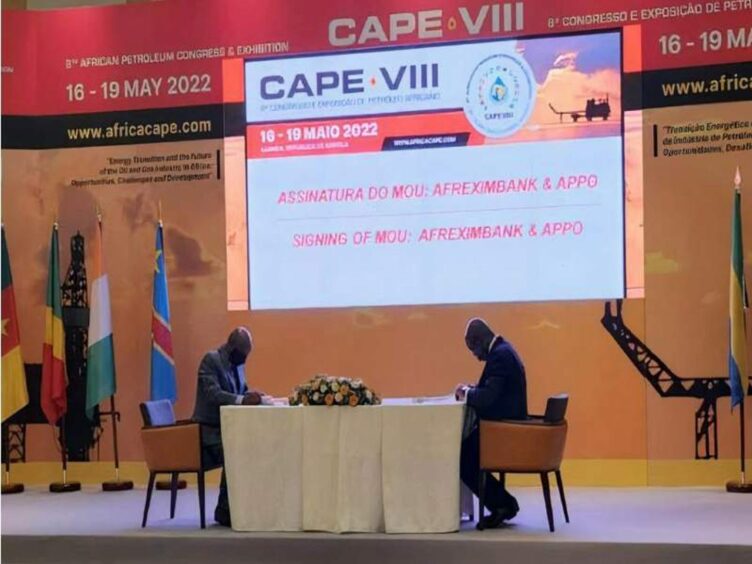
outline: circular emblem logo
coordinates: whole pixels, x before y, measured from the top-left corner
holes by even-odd
[[[532,71],[526,61],[516,54],[507,53],[489,56],[477,65],[471,75],[467,86],[464,109],[466,116],[477,131],[489,137],[498,138],[508,136],[516,132],[527,122],[533,109],[536,92],[536,85]]]

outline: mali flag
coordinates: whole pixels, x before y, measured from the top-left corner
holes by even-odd
[[[171,334],[169,302],[165,259],[164,253],[163,228],[160,220],[157,227],[153,284],[153,306],[151,330],[152,349],[151,354],[151,381],[150,386],[151,400],[168,399],[173,402],[177,399],[176,380]]]
[[[67,409],[67,401],[66,392],[67,384],[64,359],[64,334],[62,316],[59,261],[58,228],[56,222],[53,226],[51,239],[46,304],[45,317],[45,334],[43,348],[43,362],[40,400],[42,409],[50,424],[56,424]]]
[[[28,393],[26,384],[25,371],[21,352],[19,330],[9,257],[6,241],[4,226],[2,232],[2,307],[1,311],[2,333],[2,422],[25,406],[28,402]]]
[[[744,259],[742,237],[741,208],[741,196],[739,188],[740,179],[737,171],[737,188],[735,192],[732,225],[729,305],[730,309],[729,379],[731,390],[731,408],[743,402],[748,386],[745,309],[747,296],[744,272]]]
[[[114,352],[108,279],[104,265],[102,245],[102,224],[100,219],[96,227],[89,268],[89,272],[93,281],[90,288],[90,313],[88,335],[86,408],[87,416],[91,419],[94,413],[94,408],[103,400],[115,394],[116,386]]]

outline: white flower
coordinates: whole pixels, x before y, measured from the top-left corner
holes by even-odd
[[[357,389],[361,388],[362,384],[362,381],[359,379],[352,381],[351,386],[353,389]]]
[[[320,396],[319,392],[315,392],[312,397],[314,401],[319,401],[320,397]]]
[[[367,390],[365,394],[366,398],[370,401],[371,400],[373,396],[371,391],[369,390]]]
[[[326,393],[327,389],[326,385],[322,383],[319,389],[321,393]]]
[[[339,383],[336,381],[334,381],[331,385],[331,387],[332,391],[337,392],[339,389]]]
[[[337,403],[341,403],[343,398],[342,394],[338,393],[337,392],[335,396],[335,400]]]

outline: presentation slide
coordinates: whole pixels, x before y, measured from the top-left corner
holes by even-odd
[[[611,32],[543,38],[450,44],[246,61],[245,71],[248,261],[251,310],[276,309],[624,298],[625,291],[624,152],[621,100],[621,33]]]

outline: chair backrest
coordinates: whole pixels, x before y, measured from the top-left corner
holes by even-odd
[[[561,423],[565,418],[569,398],[568,394],[561,394],[559,395],[548,398],[544,418],[545,423]]]
[[[143,420],[144,426],[151,427],[171,425],[176,422],[172,404],[169,399],[164,400],[150,401],[144,402],[140,404],[140,409]]]

